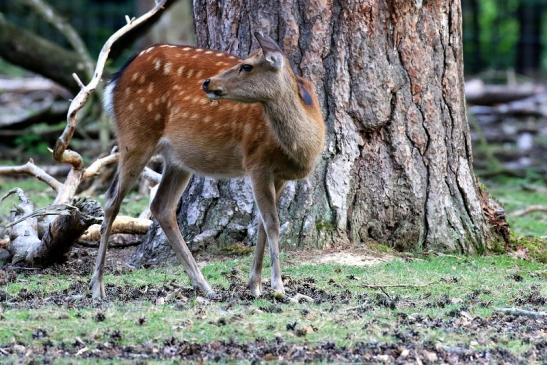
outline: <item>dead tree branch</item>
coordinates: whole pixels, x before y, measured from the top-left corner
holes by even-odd
[[[495,311],[503,313],[513,315],[530,317],[531,318],[543,318],[547,317],[547,312],[543,311],[534,311],[526,310],[518,308],[496,308]]]
[[[547,212],[547,206],[545,205],[532,205],[528,207],[527,208],[515,211],[510,214],[511,216],[516,217],[520,217],[535,212]]]
[[[155,7],[138,18],[130,21],[123,27],[110,36],[101,49],[92,78],[88,84],[81,88],[77,95],[72,101],[69,107],[67,118],[67,125],[56,143],[53,153],[54,159],[62,163],[64,153],[66,152],[75,131],[77,123],[77,112],[82,109],[89,97],[95,90],[102,76],[107,59],[111,48],[114,43],[127,32],[145,22],[162,9],[165,4],[166,0],[161,0],[156,2]]]
[[[31,158],[26,164],[18,166],[0,166],[0,176],[6,176],[20,174],[24,174],[32,176],[47,184],[57,192],[58,192],[63,188],[63,184],[53,177],[45,172],[43,169],[35,165]]]
[[[135,218],[127,216],[118,216],[115,220],[112,227],[112,234],[118,234],[122,233],[127,234],[146,234],[152,222],[151,220],[147,219]],[[80,239],[84,241],[98,241],[101,235],[100,230],[100,224],[94,224],[88,228],[86,232],[82,235]]]
[[[85,179],[97,176],[100,174],[103,168],[114,163],[118,161],[119,155],[118,153],[114,153],[107,156],[98,159],[93,162],[84,172],[83,177]]]

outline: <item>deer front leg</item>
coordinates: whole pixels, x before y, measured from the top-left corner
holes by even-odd
[[[253,296],[260,297],[262,285],[261,280],[262,269],[266,239],[266,234],[263,223],[260,217],[258,224],[258,230],[257,241],[255,249],[255,253],[250,273],[249,278],[248,286]],[[278,202],[282,192],[285,185],[285,181],[281,180],[276,180],[275,184],[276,202]]]
[[[260,214],[262,222],[270,250],[272,272],[271,281],[271,286],[274,291],[274,296],[279,297],[284,297],[284,288],[281,277],[281,273],[279,257],[279,221],[276,206],[276,194],[273,176],[271,174],[262,172],[251,175],[254,195]]]

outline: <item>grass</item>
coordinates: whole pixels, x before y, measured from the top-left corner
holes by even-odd
[[[168,300],[165,304],[158,304],[153,300],[120,301],[115,298],[102,305],[72,306],[48,304],[28,307],[5,306],[0,323],[0,346],[16,342],[31,347],[41,347],[45,341],[56,346],[69,346],[77,338],[82,339],[90,350],[105,342],[116,341],[123,346],[150,343],[159,346],[173,337],[197,343],[235,339],[244,343],[260,338],[271,342],[279,335],[291,343],[315,345],[330,341],[339,346],[354,346],[360,342],[390,342],[400,326],[399,319],[402,314],[409,316],[428,316],[433,320],[446,320],[454,310],[464,307],[471,316],[485,318],[491,315],[494,308],[512,306],[515,300],[535,284],[545,296],[547,289],[544,266],[538,263],[514,259],[507,256],[483,257],[440,257],[409,262],[398,260],[369,267],[354,267],[331,264],[316,265],[299,263],[295,258],[283,257],[289,288],[291,283],[312,282],[316,290],[324,290],[328,295],[342,298],[346,292],[352,293],[349,300],[332,300],[311,304],[280,303],[268,297],[235,303],[217,302],[204,303],[196,296]],[[187,287],[190,283],[180,267],[135,270],[122,275],[107,274],[105,282],[129,290],[140,290],[144,287],[160,287],[175,282]],[[3,288],[7,296],[7,304],[23,289],[43,299],[68,288],[74,280],[87,281],[87,277],[36,274],[23,276]],[[204,267],[204,274],[214,287],[227,289],[230,284],[225,273],[237,269],[237,281],[245,282],[246,276],[242,271],[250,266],[250,257],[213,262]],[[435,328],[416,327],[422,340],[450,346],[473,341],[475,334]],[[362,284],[403,284],[430,284],[424,287],[390,288],[385,290],[390,298],[398,298],[395,307],[377,304],[374,299],[384,295],[379,290],[364,288]],[[497,343],[518,354],[527,351],[533,345],[508,334],[500,337]],[[286,328],[296,322],[296,328],[312,328],[304,336]],[[485,328],[484,336],[499,335]],[[517,274],[523,279],[517,281],[508,279]],[[47,338],[39,338],[40,331],[47,333]],[[98,321],[98,313],[105,317]],[[447,295],[451,301],[445,303]],[[367,310],[358,311],[361,306]]]
[[[538,180],[507,178],[490,180],[486,182],[488,189],[492,196],[502,204],[507,213],[508,222],[516,235],[521,236],[543,236],[547,235],[547,221],[545,212],[535,212],[519,217],[514,217],[511,213],[517,210],[523,209],[531,205],[547,205],[547,194],[543,191],[531,191],[524,187],[537,187],[545,189],[545,182]]]

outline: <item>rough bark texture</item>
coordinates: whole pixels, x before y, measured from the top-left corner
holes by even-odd
[[[194,0],[194,16],[198,46],[225,50],[244,56],[257,46],[251,32],[258,30],[277,38],[297,72],[315,83],[329,129],[328,143],[319,166],[307,180],[289,184],[281,200],[282,243],[286,246],[323,246],[348,242],[357,243],[374,241],[388,244],[400,250],[426,250],[450,252],[476,252],[485,249],[488,228],[482,212],[472,167],[471,142],[464,104],[461,17],[460,1],[383,0],[357,1],[284,0],[279,2]],[[256,217],[250,186],[242,179],[223,182],[194,177],[179,209],[179,223],[190,243],[254,240]],[[154,225],[146,242],[137,252],[136,262],[154,261],[170,255],[160,229]]]

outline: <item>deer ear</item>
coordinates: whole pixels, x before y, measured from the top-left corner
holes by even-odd
[[[267,36],[265,36],[259,32],[255,32],[254,34],[258,41],[263,51],[264,58],[274,69],[278,70],[282,68],[284,60],[283,52],[274,40]]]
[[[302,79],[298,77],[297,79],[297,83],[299,91],[299,95],[305,105],[311,105],[313,104],[313,100],[311,94],[308,89],[308,87]]]

